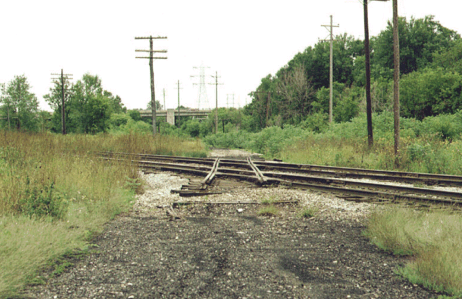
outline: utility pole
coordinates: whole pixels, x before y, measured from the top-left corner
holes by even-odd
[[[167,57],[153,57],[154,52],[155,53],[167,53],[167,51],[165,50],[156,50],[158,51],[153,50],[153,39],[167,39],[167,37],[159,37],[161,36],[155,37],[150,36],[148,37],[135,37],[135,40],[140,39],[149,39],[150,43],[150,50],[134,50],[137,52],[149,52],[149,57],[135,57],[138,59],[149,59],[150,72],[151,90],[151,97],[152,121],[153,135],[156,135],[156,110],[155,93],[154,76],[153,63],[153,59],[167,59]]]
[[[165,97],[165,88],[163,88],[163,106],[164,110],[166,110]]]
[[[395,162],[395,166],[399,166],[399,156],[400,122],[400,113],[399,90],[400,64],[399,41],[398,16],[398,0],[393,0],[393,28],[394,62],[394,146]]]
[[[333,101],[333,40],[334,42],[333,35],[333,27],[339,27],[339,25],[333,25],[333,17],[334,16],[330,15],[330,25],[321,25],[322,27],[329,28],[328,30],[330,34],[330,40],[329,38],[330,44],[330,70],[329,74],[330,88],[329,112],[329,123],[332,123],[332,119]]]
[[[180,82],[179,79],[177,83],[178,97],[178,127],[180,127],[180,89],[183,89],[180,86]]]
[[[207,109],[209,108],[209,104],[208,100],[207,95],[205,80],[205,69],[210,67],[207,67],[203,65],[199,66],[201,67],[192,67],[195,69],[199,69],[199,75],[193,75],[189,76],[192,78],[195,77],[199,77],[199,83],[193,83],[193,85],[199,85],[199,93],[197,101],[197,106],[200,111],[201,107],[205,107]]]
[[[366,109],[367,119],[368,141],[368,146],[370,150],[373,145],[373,139],[372,116],[371,94],[370,69],[370,54],[369,39],[368,16],[368,0],[363,0],[364,10],[364,18],[365,38],[364,42],[365,50],[365,56],[366,78]]]
[[[367,119],[368,141],[368,147],[372,149],[373,143],[373,138],[372,115],[371,92],[371,84],[370,57],[369,35],[368,16],[368,0],[363,0],[364,12],[364,18],[365,38],[364,42],[365,50],[365,56],[366,78],[366,105]],[[379,1],[385,2],[390,0],[374,0]]]
[[[216,75],[211,77],[215,78],[215,83],[208,83],[216,86],[216,103],[215,120],[216,129],[215,134],[219,133],[218,132],[218,85],[223,85],[223,83],[218,83],[218,78],[221,78],[217,75],[217,71],[216,74]]]
[[[62,123],[62,134],[64,135],[66,134],[65,115],[65,88],[64,86],[65,80],[73,79],[68,76],[74,76],[71,74],[65,74],[63,73],[63,69],[61,69],[61,73],[59,74],[50,74],[53,76],[60,76],[60,78],[51,78],[55,81],[52,82],[56,83],[57,82],[56,80],[60,79],[61,83],[61,91],[62,101],[61,105]]]

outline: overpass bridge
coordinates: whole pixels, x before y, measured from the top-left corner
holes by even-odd
[[[206,109],[208,110],[188,109],[180,109],[179,113],[177,109],[169,109],[165,110],[160,110],[156,111],[156,116],[162,117],[166,117],[167,122],[172,125],[175,125],[175,117],[179,117],[177,116],[183,117],[187,116],[202,117],[206,117],[214,110]],[[146,117],[152,118],[152,111],[150,110],[140,110],[140,116],[148,118]]]

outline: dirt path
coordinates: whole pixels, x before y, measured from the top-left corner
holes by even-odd
[[[162,216],[138,216],[134,214],[121,216],[107,226],[106,232],[96,240],[99,252],[76,262],[75,267],[45,285],[29,290],[30,297],[39,298],[432,298],[432,294],[407,282],[400,280],[393,272],[402,261],[379,251],[361,236],[362,226],[357,223],[296,218],[297,206],[280,207],[282,216],[272,218],[256,216],[258,207],[254,205],[223,206],[215,205],[198,205],[180,210],[182,218],[173,222]]]

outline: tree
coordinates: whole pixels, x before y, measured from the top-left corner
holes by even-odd
[[[403,77],[400,84],[400,89],[401,107],[402,115],[406,117],[412,117],[421,120],[428,116],[434,116],[440,114],[451,113],[455,113],[462,108],[462,75],[444,70],[440,68],[436,69],[427,69],[420,71],[411,73]]]
[[[27,81],[27,78],[23,75],[19,76],[15,76],[13,80],[9,82],[8,86],[6,89],[6,99],[3,100],[6,111],[7,109],[8,121],[10,123],[15,123],[18,130],[29,130],[33,131],[37,130],[36,123],[37,125],[37,120],[36,115],[38,111],[38,101],[35,95],[29,91],[31,87]]]
[[[62,102],[63,104],[62,94],[63,82],[60,80],[55,80],[53,87],[50,88],[49,93],[43,96],[45,100],[54,111],[51,120],[53,131],[58,132],[60,127],[62,126]],[[73,95],[73,85],[65,76],[64,81],[64,105],[65,109],[64,114],[65,120],[64,120],[69,128],[69,114],[70,110],[67,104]]]
[[[65,86],[68,90],[66,97],[65,109],[66,123],[67,131],[77,133],[89,133],[94,134],[100,132],[104,132],[109,129],[110,121],[110,117],[113,111],[120,112],[124,112],[124,108],[120,98],[103,89],[101,80],[98,76],[94,76],[87,73],[72,86],[69,82],[65,82]],[[54,110],[52,121],[54,131],[59,132],[60,128],[60,118],[61,112],[60,93],[57,92],[61,89],[60,83],[55,83],[54,88],[51,88],[49,94],[44,96],[47,101]]]
[[[1,111],[5,118],[6,126],[9,129],[11,129],[11,117],[13,112],[12,108],[13,108],[10,97],[8,95],[6,89],[6,84],[1,84],[1,90],[0,88],[1,93],[0,100],[0,104],[2,104],[0,107],[0,111]]]
[[[156,111],[161,109],[163,108],[159,101],[157,99],[156,101]],[[147,109],[146,107],[147,110],[151,110],[152,104],[150,100],[147,105]]]
[[[462,39],[460,39],[455,41],[451,47],[442,49],[439,52],[433,53],[433,57],[432,68],[442,68],[447,70],[451,70],[462,74]]]
[[[399,18],[398,24],[399,34],[400,62],[400,74],[407,74],[424,68],[433,62],[433,54],[443,49],[451,47],[460,37],[458,33],[443,26],[439,22],[434,20],[434,16],[427,16],[422,19],[417,19],[411,18],[409,22],[403,17]],[[373,39],[372,45],[373,51],[372,62],[386,69],[393,69],[393,27],[391,22],[388,22],[387,29],[381,32],[377,37]]]
[[[127,112],[127,109],[122,102],[121,98],[118,95],[114,96],[111,92],[104,90],[103,93],[104,97],[108,98],[109,100],[109,104],[111,108],[112,113],[118,113],[118,114]]]
[[[313,95],[315,94],[310,81],[307,78],[305,74],[305,67],[302,65],[298,65],[293,68],[291,72],[280,72],[280,76],[277,81],[277,90],[284,100],[281,104],[283,110],[281,114],[284,120],[292,119],[296,123],[300,122],[306,115],[310,113],[311,107],[311,103],[314,99]]]

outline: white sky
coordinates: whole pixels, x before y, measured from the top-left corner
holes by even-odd
[[[51,73],[65,72],[73,74],[73,83],[87,72],[102,79],[103,88],[121,97],[127,109],[145,108],[150,98],[150,87],[148,59],[134,59],[139,53],[135,53],[135,49],[149,49],[149,40],[135,40],[134,36],[167,36],[168,40],[154,40],[154,50],[167,49],[168,53],[155,55],[168,56],[168,60],[156,60],[154,65],[156,92],[156,99],[163,103],[163,88],[166,94],[166,107],[171,108],[177,107],[177,80],[181,83],[180,100],[182,105],[196,108],[199,91],[199,78],[190,78],[200,72],[192,67],[203,65],[210,67],[206,70],[206,82],[214,82],[213,76],[217,70],[223,84],[218,87],[219,106],[226,107],[228,94],[234,94],[235,107],[244,105],[251,100],[247,95],[259,85],[261,79],[269,74],[274,74],[297,53],[327,37],[329,32],[322,26],[330,23],[330,14],[339,28],[334,28],[334,34],[347,33],[361,39],[364,35],[362,4],[357,0],[288,0],[282,1],[264,0],[236,0],[230,1],[212,0],[135,0],[129,1],[109,0],[1,0],[0,5],[0,40],[0,82],[7,83],[16,75],[25,74],[39,100],[41,109],[50,110],[43,98],[51,86]],[[444,26],[462,33],[459,0],[399,0],[399,16],[422,18],[426,15],[434,15]],[[374,36],[386,28],[387,20],[392,19],[392,6],[391,2],[371,2],[369,6],[370,35]],[[212,106],[215,102],[215,86],[207,85],[208,102]]]

